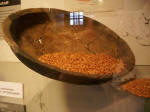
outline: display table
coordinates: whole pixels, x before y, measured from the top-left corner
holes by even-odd
[[[58,81],[52,80],[42,76],[39,74],[31,70],[21,63],[17,63],[1,62],[0,65],[0,70],[1,76],[0,74],[0,79],[4,81],[16,82],[20,82],[24,84],[24,99],[18,99],[6,97],[0,97],[0,100],[6,102],[12,103],[25,104],[27,109],[27,112],[31,112],[36,111],[41,112],[45,111],[47,112],[51,111],[56,112],[62,111],[60,112],[77,112],[75,111],[82,112],[84,111],[89,112],[93,111],[100,112],[108,112],[112,111],[117,112],[144,112],[144,107],[145,103],[146,99],[132,95],[125,92],[118,91],[110,85],[107,83],[101,85],[91,86],[82,86],[69,84]],[[140,74],[139,77],[150,77],[150,66],[137,66],[137,68]],[[145,108],[147,108],[150,106],[146,106]],[[145,110],[145,112],[149,112],[147,111]]]

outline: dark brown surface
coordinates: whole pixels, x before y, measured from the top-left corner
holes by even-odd
[[[69,12],[55,9],[43,9],[38,8],[34,9],[29,9],[23,10],[9,16],[3,23],[3,30],[5,35],[5,39],[8,43],[16,55],[25,65],[43,75],[54,79],[72,83],[79,84],[97,84],[112,78],[112,75],[106,75],[100,78],[98,74],[92,75],[89,77],[82,76],[82,74],[77,73],[73,73],[61,70],[51,66],[48,66],[38,61],[39,56],[46,53],[62,52],[99,53],[105,53],[114,57],[122,59],[126,65],[125,71],[129,71],[133,69],[135,62],[135,58],[131,50],[125,42],[117,35],[111,30],[102,24],[96,21],[86,17],[82,18],[84,19],[83,25],[70,25]]]

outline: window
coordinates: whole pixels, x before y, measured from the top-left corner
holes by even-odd
[[[84,22],[83,17],[84,19],[83,15],[83,12],[70,12],[70,25],[83,25]]]

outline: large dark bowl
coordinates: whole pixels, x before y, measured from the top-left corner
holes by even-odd
[[[100,74],[88,75],[88,76],[84,74],[71,72],[60,69],[40,62],[38,59],[42,54],[49,53],[61,52],[84,53],[92,54],[97,53],[104,53],[113,56],[113,57],[122,59],[126,66],[124,71],[131,71],[135,64],[135,58],[131,50],[127,44],[118,35],[108,28],[102,24],[94,20],[84,16],[81,14],[77,16],[71,16],[70,12],[62,10],[45,8],[36,8],[34,9],[27,9],[19,11],[8,16],[5,20],[2,25],[3,27],[4,37],[14,53],[18,58],[22,62],[27,66],[37,72],[41,74],[50,78],[66,82],[77,84],[87,84],[85,85],[97,84],[108,81],[108,80],[112,79],[113,75],[107,74],[103,76],[99,75]],[[128,72],[122,72],[125,74]]]

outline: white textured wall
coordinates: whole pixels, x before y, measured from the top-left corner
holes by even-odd
[[[22,0],[22,4],[21,8],[23,9],[28,8],[36,8],[41,7],[44,8],[42,7],[47,8],[53,8],[64,9],[64,0]]]

